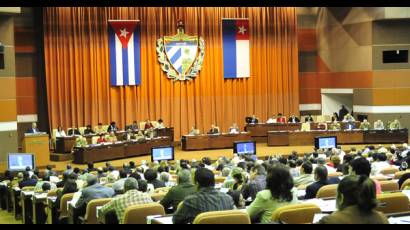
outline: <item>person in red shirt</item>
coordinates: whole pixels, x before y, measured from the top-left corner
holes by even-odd
[[[147,119],[145,125],[145,130],[146,130],[154,128],[154,127],[149,119]]]
[[[100,135],[100,136],[97,141],[97,144],[106,143],[107,141],[104,137],[104,135]]]
[[[286,123],[286,118],[280,113],[279,112],[277,119],[277,123]]]

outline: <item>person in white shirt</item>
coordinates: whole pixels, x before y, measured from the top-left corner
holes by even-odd
[[[336,173],[337,170],[335,168],[331,167],[326,164],[326,158],[322,157],[319,157],[317,160],[317,167],[322,166],[326,167],[327,170],[329,174],[334,173]]]
[[[66,133],[65,132],[62,128],[63,127],[58,127],[56,134],[56,137],[66,137]]]
[[[355,118],[350,114],[348,114],[344,117],[343,122],[355,122]]]
[[[165,129],[166,128],[164,124],[162,119],[159,119],[157,122],[156,126],[154,127],[157,129]]]
[[[379,120],[375,122],[374,125],[374,129],[377,130],[384,130],[385,128],[384,127],[384,123],[380,120]]]
[[[275,115],[272,116],[274,117],[269,118],[267,122],[265,123],[270,124],[277,123],[277,120]]]
[[[239,134],[240,132],[240,130],[237,124],[235,122],[232,126],[231,128],[230,126],[229,133],[230,134]]]
[[[387,157],[385,153],[375,153],[373,156],[374,161],[371,165],[371,175],[374,176],[379,175],[383,169],[390,168],[391,166],[387,161]]]

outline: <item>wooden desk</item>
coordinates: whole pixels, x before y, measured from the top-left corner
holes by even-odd
[[[182,150],[186,151],[199,150],[214,149],[218,149],[233,148],[234,142],[241,141],[251,141],[250,133],[241,133],[239,134],[228,134],[210,135],[188,136],[183,136],[181,140],[182,144]]]
[[[47,205],[47,224],[57,224],[59,223],[58,218],[59,213],[58,215],[57,205],[56,203],[57,197],[47,197],[46,203]]]
[[[32,153],[35,155],[36,163],[36,167],[40,167],[48,165],[50,160],[49,141],[49,134],[29,135],[26,134],[23,141],[23,152],[28,153]]]
[[[44,193],[40,194],[34,194],[32,197],[32,207],[33,213],[32,218],[33,224],[45,224],[47,220],[47,215],[45,211],[46,206],[47,194],[48,193]]]
[[[98,162],[117,159],[143,155],[147,155],[151,154],[151,148],[154,147],[168,146],[172,144],[169,137],[161,137],[148,140],[144,142],[139,142],[135,141],[125,142],[115,144],[95,146],[91,147],[79,148],[74,148],[74,163],[79,164],[84,164],[90,162]]]
[[[34,195],[34,191],[28,192],[23,192],[22,190],[21,195],[22,213],[23,218],[22,220],[23,224],[33,224],[33,217],[32,200],[32,196]]]
[[[314,144],[315,137],[332,136],[336,136],[338,144],[362,144],[397,143],[404,143],[408,141],[408,133],[407,129],[403,130],[399,130],[393,131],[383,130],[374,132],[372,131],[355,130],[351,131],[316,131],[304,132],[274,131],[268,132],[268,146],[313,146]]]
[[[22,213],[22,210],[20,204],[19,205],[21,190],[18,188],[12,188],[10,185],[9,187],[9,192],[11,195],[12,211],[13,209],[14,216],[16,220],[20,218]]]

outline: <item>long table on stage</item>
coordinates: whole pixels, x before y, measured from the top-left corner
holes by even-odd
[[[293,131],[272,131],[268,132],[268,146],[313,146],[315,142],[315,137],[336,136],[338,144],[372,144],[395,143],[408,143],[408,129],[402,129],[400,130],[371,130],[365,131],[361,130],[343,131],[311,131],[307,132]]]
[[[75,143],[77,137],[75,136],[69,136],[65,137],[57,137],[56,140],[56,152],[59,153],[71,153],[71,151]],[[174,140],[174,129],[175,128],[171,127],[170,128],[158,129],[155,130],[156,134],[157,137],[161,137],[165,136],[170,138],[171,142],[175,141]],[[96,134],[92,134],[94,135],[83,135],[86,137],[88,144],[92,144],[92,138],[98,136],[100,136]],[[117,139],[120,141],[123,140],[123,135],[127,132],[123,131],[118,131],[120,132],[116,132]]]
[[[169,137],[161,137],[143,141],[120,142],[113,144],[103,145],[99,145],[79,148],[75,147],[74,150],[74,158],[73,162],[77,164],[84,164],[90,162],[99,162],[109,160],[131,157],[143,155],[150,155],[152,147],[168,146],[173,145]]]
[[[251,141],[250,133],[242,133],[238,134],[209,134],[194,136],[189,135],[183,136],[181,140],[182,146],[182,150],[186,151],[199,150],[219,149],[232,148],[235,142],[240,141]]]
[[[244,127],[246,132],[250,132],[252,139],[258,142],[267,142],[268,134],[268,132],[273,131],[294,131],[301,130],[302,124],[303,123],[276,123],[268,124],[264,123],[261,123],[257,124],[248,124]],[[320,123],[310,123],[310,129],[313,130],[321,130],[319,126]],[[360,122],[356,121],[357,122],[354,122],[356,128],[360,127]],[[340,122],[339,123],[341,124],[341,128],[344,130],[346,123]],[[329,121],[328,123],[327,121],[328,126],[330,125]]]

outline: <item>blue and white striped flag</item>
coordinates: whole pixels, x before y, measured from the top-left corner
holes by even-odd
[[[125,86],[140,85],[141,81],[140,60],[140,25],[138,20],[109,20],[109,30],[108,32],[109,36],[110,70],[110,78],[111,86]]]

